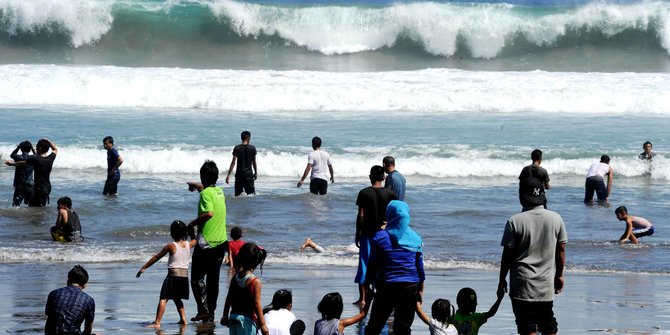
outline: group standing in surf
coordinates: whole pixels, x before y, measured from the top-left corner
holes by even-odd
[[[347,326],[361,321],[369,315],[364,335],[381,334],[393,312],[393,334],[410,334],[415,314],[428,325],[431,334],[477,334],[480,327],[495,314],[505,293],[509,294],[519,334],[556,334],[559,327],[553,311],[553,297],[564,289],[565,246],[568,240],[565,225],[560,215],[548,209],[546,192],[550,187],[549,173],[541,166],[542,152],[535,149],[531,154],[532,163],[520,170],[518,196],[523,211],[507,219],[501,242],[502,252],[496,302],[487,313],[474,312],[477,301],[475,290],[463,288],[458,294],[456,311],[448,299],[438,299],[432,305],[430,318],[423,312],[422,301],[425,277],[423,262],[423,240],[410,226],[410,208],[405,199],[406,178],[396,169],[395,157],[385,156],[381,165],[372,166],[369,173],[370,186],[359,191],[356,202],[358,209],[354,232],[359,255],[355,281],[359,287],[359,298],[353,303],[360,307],[360,314],[342,320],[342,296],[336,292],[328,293],[317,306],[323,318],[315,323],[315,334],[342,334]],[[180,316],[180,325],[187,325],[183,301],[189,298],[189,284],[197,306],[197,312],[191,322],[214,322],[216,315],[221,267],[225,261],[231,268],[231,278],[220,323],[229,328],[231,334],[294,334],[305,328],[292,312],[290,292],[276,292],[271,307],[264,308],[261,302],[262,283],[255,273],[257,267],[261,272],[268,251],[258,245],[242,241],[240,228],[231,233],[233,240],[228,239],[225,196],[222,188],[217,185],[219,170],[215,162],[207,160],[200,168],[200,182],[188,182],[189,190],[199,192],[197,216],[187,224],[178,220],[171,223],[170,232],[174,242],[169,243],[139,270],[137,277],[161,258],[168,255],[168,272],[161,289],[155,320],[149,326],[159,328],[168,300],[173,300]],[[47,139],[39,139],[35,150],[29,141],[22,141],[11,154],[12,161],[4,161],[15,168],[13,205],[47,206],[51,191],[50,174],[58,152],[57,144]],[[68,287],[51,292],[48,299],[45,334],[60,334],[79,329],[85,323],[84,333],[91,333],[95,308],[94,300],[83,292],[89,277],[83,268],[75,267],[68,275]],[[246,130],[240,134],[242,143],[234,147],[225,182],[229,184],[231,173],[235,170],[234,196],[255,194],[255,182],[257,178],[256,148],[250,144],[251,134]],[[310,193],[327,195],[329,181],[334,184],[334,171],[331,156],[321,148],[322,139],[314,136],[306,168],[297,185],[301,186],[310,174]],[[609,156],[603,155],[600,161],[592,164],[586,177],[584,202],[592,205],[595,192],[599,204],[607,204],[614,175]],[[51,233],[55,241],[74,242],[83,240],[78,215],[74,211],[69,196],[58,199],[58,217]],[[629,215],[627,207],[621,206],[615,210],[616,218],[627,223],[619,242],[637,243],[637,238],[654,234],[653,224],[641,217]],[[113,137],[103,138],[103,146],[107,151],[107,176],[103,190],[104,195],[115,196],[120,178],[120,167],[124,161],[114,146]],[[651,160],[655,156],[650,142],[645,142],[639,160]],[[320,251],[324,250],[308,238],[301,250],[308,246]],[[189,263],[191,268],[190,282],[188,278]]]

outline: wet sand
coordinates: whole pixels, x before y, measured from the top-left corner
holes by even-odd
[[[612,334],[670,334],[670,277],[661,275],[592,273],[574,273],[567,271],[565,291],[555,298],[555,311],[559,324],[559,333],[570,334],[603,333]],[[110,264],[83,264],[92,277],[86,290],[96,301],[95,332],[105,334],[153,334],[157,331],[143,327],[153,320],[159,292],[165,273],[165,263],[157,263],[139,279],[134,276],[142,264]],[[0,289],[7,298],[0,308],[0,327],[3,333],[43,334],[44,316],[44,304],[49,291],[65,284],[67,272],[73,264],[59,263],[55,264],[0,264]],[[316,307],[324,293],[339,291],[345,300],[344,318],[358,312],[350,303],[357,298],[357,288],[353,282],[355,267],[339,267],[291,266],[269,262],[264,268],[262,275],[257,271],[263,283],[263,304],[269,303],[275,290],[282,288],[291,289],[294,297],[293,312],[308,325],[306,334],[313,334],[313,324],[319,317]],[[468,285],[477,291],[479,300],[478,311],[487,311],[495,299],[498,272],[451,269],[427,272],[425,299],[428,311],[433,300],[439,297],[450,299],[453,303],[459,289]],[[168,305],[159,334],[228,334],[227,329],[218,325],[227,291],[228,279],[222,272],[221,288],[216,324],[200,325],[190,324],[181,329],[177,324],[178,316],[173,304]],[[505,297],[496,316],[481,328],[480,334],[515,334],[514,320],[509,299]],[[415,317],[413,334],[428,334],[428,329]],[[195,314],[195,304],[192,297],[185,304],[188,318]],[[358,328],[352,325],[344,333],[357,334]]]

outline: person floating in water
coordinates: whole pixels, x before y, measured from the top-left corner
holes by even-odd
[[[81,227],[78,215],[72,208],[72,200],[68,197],[61,197],[57,202],[58,216],[55,225],[51,227],[51,236],[54,241],[63,242],[78,242],[84,239],[81,233]]]
[[[635,216],[629,215],[625,206],[620,206],[614,211],[618,219],[626,222],[626,227],[624,232],[618,241],[621,243],[629,242],[634,244],[638,244],[637,239],[644,236],[650,236],[654,234],[654,228],[650,221],[644,218]]]

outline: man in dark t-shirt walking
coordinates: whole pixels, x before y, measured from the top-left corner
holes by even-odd
[[[248,195],[255,194],[255,189],[254,182],[257,178],[256,149],[253,145],[249,144],[251,136],[250,131],[242,131],[241,136],[242,144],[235,146],[233,150],[233,156],[226,179],[226,184],[229,184],[229,178],[237,162],[237,166],[235,176],[235,196],[239,196],[243,191]]]
[[[357,274],[355,280],[359,285],[360,298],[355,303],[361,305],[365,304],[365,282],[367,266],[370,250],[369,239],[386,225],[386,218],[385,214],[388,203],[392,200],[397,200],[397,195],[390,189],[383,187],[382,182],[385,176],[383,167],[376,165],[371,168],[369,178],[372,185],[359,191],[356,203],[358,207],[358,213],[356,223],[356,231],[355,240],[356,244],[359,248],[359,260]]]

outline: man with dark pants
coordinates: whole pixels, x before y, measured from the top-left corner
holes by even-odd
[[[25,165],[21,166],[16,166],[13,184],[15,191],[13,197],[13,206],[18,207],[23,203],[28,204],[32,198],[34,193],[33,178],[33,168],[30,166]],[[16,162],[25,161],[31,156],[30,153],[35,154],[35,151],[32,145],[29,141],[22,141],[9,156]],[[20,149],[21,154],[17,153]]]
[[[359,299],[354,303],[362,306],[365,304],[367,263],[369,258],[370,248],[369,241],[377,231],[382,230],[386,222],[386,207],[391,200],[396,200],[397,196],[392,190],[382,187],[381,183],[384,179],[384,171],[381,166],[376,165],[371,168],[369,178],[372,185],[359,191],[356,203],[358,207],[358,213],[356,223],[355,243],[359,248],[359,258],[357,274],[354,281],[359,284]]]
[[[243,131],[241,134],[242,143],[234,147],[232,160],[226,178],[226,184],[229,184],[229,178],[237,162],[237,167],[235,175],[235,182],[234,186],[235,190],[235,197],[241,195],[243,191],[248,195],[255,194],[255,189],[254,182],[257,178],[256,149],[253,145],[249,144],[251,136],[250,131]]]
[[[87,294],[83,292],[89,278],[87,271],[82,267],[78,265],[69,271],[67,278],[67,286],[50,292],[46,303],[45,312],[47,319],[45,327],[45,335],[77,334],[91,335],[95,312],[95,304],[94,299]],[[84,323],[84,330],[82,334],[81,330],[81,324]]]
[[[107,178],[103,190],[103,195],[117,195],[117,186],[120,179],[120,173],[119,168],[123,162],[123,158],[119,155],[118,151],[114,147],[114,139],[110,136],[108,136],[103,139],[103,146],[107,151]]]
[[[589,169],[585,184],[585,195],[584,202],[591,205],[595,191],[599,203],[607,203],[611,191],[614,172],[610,165],[610,157],[607,155],[602,155],[600,161],[592,164]],[[604,178],[607,177],[607,184],[605,187]]]
[[[206,161],[200,169],[200,175],[202,188],[196,187],[200,192],[200,197],[198,211],[198,217],[189,223],[189,230],[197,225],[198,230],[197,237],[197,243],[192,257],[191,284],[198,311],[197,315],[190,320],[195,321],[213,321],[219,292],[219,276],[221,267],[226,249],[224,244],[227,240],[226,223],[226,210],[225,197],[221,188],[216,186],[219,171],[214,161]]]
[[[315,150],[308,155],[308,162],[302,177],[297,183],[297,187],[301,187],[305,179],[311,170],[310,188],[310,192],[314,194],[321,195],[327,194],[328,185],[328,181],[330,178],[331,183],[334,183],[334,173],[331,159],[328,153],[320,149],[322,142],[321,137],[313,137],[312,142],[312,148]]]
[[[36,146],[36,155],[29,156],[25,161],[17,161],[11,162],[6,160],[5,163],[10,166],[22,167],[26,165],[33,168],[35,185],[34,186],[34,193],[32,198],[29,202],[29,206],[34,207],[42,207],[49,203],[49,197],[51,190],[50,175],[54,161],[58,152],[58,149],[54,143],[45,138],[39,140]],[[53,152],[47,156],[47,154],[50,148]]]
[[[564,223],[560,215],[552,211],[544,209],[540,200],[532,200],[533,197],[539,197],[539,180],[535,184],[529,183],[534,179],[523,179],[520,188],[520,200],[524,211],[513,216],[507,221],[501,243],[503,247],[500,269],[498,291],[499,295],[507,291],[506,274],[510,274],[509,292],[516,321],[518,333],[523,335],[534,334],[539,330],[544,335],[557,333],[558,329],[553,310],[553,295],[562,292],[564,285],[563,273],[565,262],[565,247],[567,236]]]

